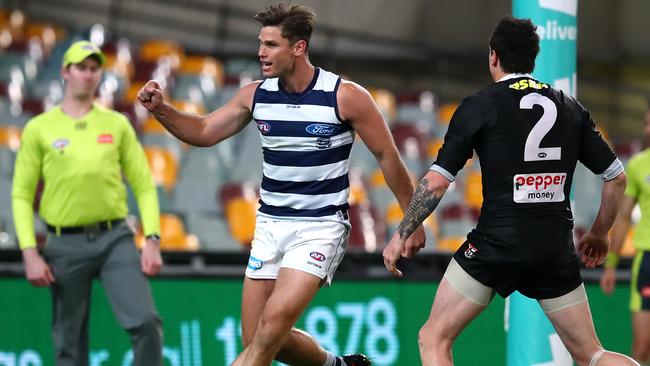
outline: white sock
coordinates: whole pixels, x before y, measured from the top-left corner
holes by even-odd
[[[598,351],[593,355],[591,360],[588,366],[596,366],[599,360],[606,351],[603,349],[602,349]]]
[[[343,360],[343,359],[326,350],[326,358],[325,362],[322,366],[347,366],[347,365]]]

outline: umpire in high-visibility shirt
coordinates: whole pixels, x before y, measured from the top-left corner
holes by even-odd
[[[61,104],[33,118],[24,128],[16,161],[12,195],[13,213],[27,278],[34,286],[50,286],[53,309],[52,329],[57,366],[89,365],[88,322],[90,295],[93,278],[99,276],[118,322],[131,336],[135,365],[162,365],[162,326],[154,305],[147,278],[158,273],[162,265],[159,244],[159,206],[155,185],[143,150],[128,120],[121,114],[94,104],[94,97],[100,83],[105,57],[99,48],[86,41],[79,41],[72,44],[64,55],[61,73],[65,83],[64,97]],[[132,233],[124,220],[127,215],[127,196],[122,174],[126,177],[134,192],[140,210],[143,229],[147,240],[140,256],[136,250]],[[47,241],[41,252],[37,251],[34,230],[33,203],[39,179],[44,182],[39,214],[47,225]]]

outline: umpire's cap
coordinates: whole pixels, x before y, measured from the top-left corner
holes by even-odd
[[[71,64],[76,64],[81,62],[90,56],[96,56],[101,66],[106,62],[105,57],[103,53],[99,48],[88,41],[82,40],[73,43],[67,50],[63,57],[63,67],[66,67]]]

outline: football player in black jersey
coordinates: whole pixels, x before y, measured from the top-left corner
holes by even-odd
[[[455,113],[435,162],[420,182],[407,212],[398,229],[383,253],[385,265],[390,272],[401,277],[396,263],[410,234],[436,207],[455,176],[476,150],[481,165],[484,202],[476,228],[469,233],[466,241],[454,255],[438,288],[429,318],[419,332],[420,351],[423,365],[452,365],[452,343],[463,329],[486,308],[496,292],[505,298],[515,290],[538,301],[577,364],[581,366],[639,365],[629,357],[604,350],[596,335],[579,269],[581,260],[589,268],[603,263],[609,245],[608,232],[616,216],[626,184],[623,166],[595,128],[587,110],[573,98],[530,76],[539,50],[539,37],[531,20],[505,17],[497,25],[490,39],[489,68],[495,83],[464,100]],[[600,209],[591,230],[579,240],[576,253],[572,236],[573,220],[569,202],[569,195],[573,173],[578,160],[604,181]]]

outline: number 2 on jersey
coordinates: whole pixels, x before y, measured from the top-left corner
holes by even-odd
[[[532,109],[534,105],[540,105],[543,109],[543,113],[541,117],[531,130],[526,140],[524,152],[524,161],[536,161],[557,160],[561,160],[561,147],[551,147],[541,148],[540,145],[542,140],[555,124],[557,117],[557,108],[551,99],[538,93],[531,93],[524,96],[520,101],[520,109]]]

